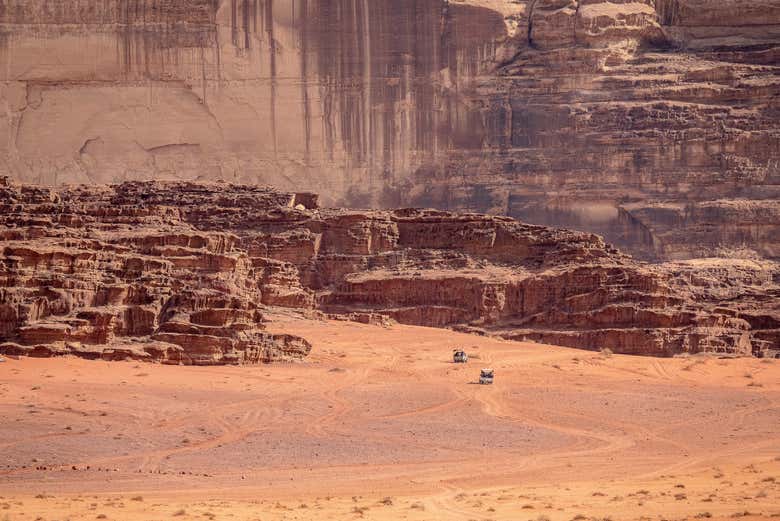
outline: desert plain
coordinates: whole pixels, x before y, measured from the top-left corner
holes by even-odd
[[[91,361],[68,357],[43,359],[6,357],[0,369],[0,520],[125,520],[206,519],[270,520],[339,519],[415,520],[780,519],[780,360],[699,355],[663,359],[617,355],[468,335],[446,330],[399,325],[379,326],[340,321],[308,320],[291,314],[274,318],[268,329],[297,333],[312,342],[312,352],[305,362],[247,366],[183,367],[147,363]],[[496,369],[496,384],[484,387],[475,383],[481,367]],[[472,356],[468,365],[452,364],[452,348],[462,347]]]
[[[0,12],[0,520],[282,520],[647,521],[780,519],[780,341],[780,0],[2,0]],[[477,385],[480,368],[495,369],[494,385]],[[453,364],[456,347],[471,355],[468,365]]]

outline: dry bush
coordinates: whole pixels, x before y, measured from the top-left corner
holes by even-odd
[[[358,515],[363,516],[368,509],[369,511],[368,507],[363,506],[363,507],[356,506],[352,508],[351,512]]]

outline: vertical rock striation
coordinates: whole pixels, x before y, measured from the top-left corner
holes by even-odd
[[[0,8],[0,100],[5,103],[0,165],[17,179],[48,184],[143,179],[226,179],[274,184],[284,189],[320,190],[328,199],[377,204],[401,198],[397,181],[424,161],[436,162],[452,147],[481,145],[480,117],[466,94],[476,76],[490,70],[508,29],[501,15],[490,9],[438,0],[367,1],[363,0],[125,0],[65,2],[13,0]]]
[[[605,235],[607,239],[648,260],[680,259],[738,251],[758,257],[778,258],[780,181],[779,76],[780,9],[773,0],[85,0],[76,1],[10,0],[0,5],[0,167],[18,180],[48,184],[153,179],[198,179],[271,184],[284,190],[320,192],[325,202],[361,207],[422,206],[503,214],[540,224],[566,226]]]

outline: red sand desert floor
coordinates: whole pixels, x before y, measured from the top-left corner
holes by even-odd
[[[177,367],[128,362],[93,362],[76,359],[8,359],[0,365],[0,520],[315,519],[441,520],[730,519],[780,519],[780,361],[707,357],[663,359],[618,356],[465,335],[436,329],[283,319],[272,328],[303,335],[315,346],[306,363],[245,367]],[[454,347],[463,347],[473,356],[467,366],[450,363]],[[494,386],[475,385],[481,367],[496,369]]]

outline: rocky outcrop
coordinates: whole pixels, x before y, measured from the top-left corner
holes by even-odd
[[[216,212],[221,204],[229,207],[237,220],[241,207],[283,208],[295,199],[272,191],[247,189],[231,194],[193,185],[187,193],[156,191],[154,186],[125,185],[115,188],[76,188],[59,191],[23,186],[0,186],[2,265],[0,291],[1,341],[0,352],[38,356],[73,354],[90,358],[116,359],[125,357],[195,365],[269,362],[305,358],[311,347],[304,339],[265,332],[262,302],[275,298],[271,283],[276,280],[237,247],[238,238],[230,233],[198,230],[186,223],[211,207],[215,223],[223,217]],[[180,196],[188,197],[189,207],[182,206]],[[284,290],[291,295],[296,291],[288,283]]]
[[[282,308],[379,324],[391,319],[407,324],[442,327],[591,349],[609,348],[624,353],[665,356],[686,352],[757,353],[778,348],[780,322],[780,267],[767,260],[726,261],[721,259],[652,265],[633,260],[594,235],[525,224],[506,217],[414,209],[362,211],[318,208],[313,194],[283,193],[264,188],[227,184],[131,182],[113,186],[82,186],[57,189],[8,183],[0,189],[1,272],[0,277],[0,352],[38,356],[63,354],[112,359],[126,357],[192,364],[247,363],[305,357],[311,346],[296,336],[268,334],[264,329],[265,316]]]
[[[647,259],[672,260],[717,254],[722,249],[748,249],[760,256],[777,258],[777,200],[780,195],[780,66],[780,10],[774,0],[208,0],[50,2],[43,0],[17,0],[0,9],[0,162],[0,169],[23,181],[49,184],[147,179],[225,179],[322,193],[326,203],[362,207],[420,206],[507,215],[538,224],[570,227],[603,235],[621,247]],[[750,214],[734,222],[730,208],[747,205]]]

